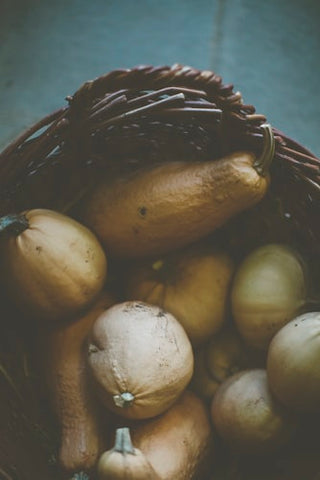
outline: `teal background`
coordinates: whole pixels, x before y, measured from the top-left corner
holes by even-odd
[[[221,75],[225,84],[230,82],[243,94],[245,102],[255,105],[258,112],[264,113],[272,124],[320,156],[319,118],[320,110],[319,84],[320,80],[320,0],[222,0],[50,0],[0,0],[0,149],[25,128],[48,113],[64,104],[64,98],[75,91],[83,82],[116,68],[129,68],[138,64],[169,65],[177,62],[203,69],[210,69]]]

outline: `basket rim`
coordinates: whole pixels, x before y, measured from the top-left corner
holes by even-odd
[[[65,122],[65,117],[70,110],[82,110],[96,98],[103,97],[106,92],[115,92],[127,89],[158,89],[172,87],[178,89],[187,88],[206,93],[209,97],[213,95],[217,97],[218,108],[236,118],[240,123],[246,122],[248,129],[255,129],[257,134],[261,134],[259,127],[267,120],[265,115],[256,113],[255,107],[250,104],[244,104],[242,94],[238,91],[234,92],[234,84],[223,84],[222,77],[209,70],[200,70],[192,67],[179,64],[159,66],[141,65],[127,69],[115,69],[92,80],[88,80],[81,85],[72,96],[66,96],[68,104],[52,112],[30,126],[5,147],[0,153],[0,167],[7,158],[24,142],[38,131],[53,123],[61,128]],[[302,154],[299,160],[303,157],[318,160],[317,156],[301,144],[289,137],[283,132],[274,127],[274,132],[278,140],[277,150],[283,155],[287,155],[287,161],[291,159],[290,155]],[[283,147],[286,142],[286,148]]]
[[[27,175],[33,175],[39,165],[46,166],[56,158],[51,153],[67,140],[76,151],[79,158],[84,158],[90,148],[90,137],[98,126],[107,129],[124,121],[140,121],[142,117],[149,119],[156,113],[164,118],[181,122],[188,118],[199,124],[215,128],[226,154],[231,143],[236,148],[259,153],[263,147],[263,132],[261,127],[267,120],[265,115],[257,113],[254,106],[245,103],[240,92],[234,90],[233,84],[224,84],[221,77],[211,70],[201,70],[185,65],[175,64],[171,66],[139,65],[129,69],[121,69],[113,70],[81,85],[73,95],[66,97],[67,104],[58,110],[49,114],[23,132],[0,153],[0,193],[3,199],[12,194],[9,186],[16,182],[21,189],[22,182],[19,176],[22,170]],[[275,152],[272,167],[272,175],[278,182],[277,188],[282,196],[281,182],[289,183],[291,189],[298,192],[298,207],[293,214],[302,217],[304,211],[313,211],[308,230],[317,229],[320,194],[320,159],[306,148],[276,128],[272,127],[275,140]],[[77,161],[72,161],[69,169],[78,169]],[[320,244],[320,230],[317,234]]]

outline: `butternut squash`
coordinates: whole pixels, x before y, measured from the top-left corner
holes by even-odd
[[[34,209],[15,215],[9,215],[0,219],[0,258],[2,283],[15,304],[20,306],[27,315],[41,319],[51,321],[66,317],[72,317],[90,305],[102,289],[106,276],[107,262],[103,249],[92,232],[78,222],[66,216],[54,211],[42,209]]]
[[[256,204],[265,196],[269,183],[269,178],[261,167],[261,163],[268,163],[273,156],[274,146],[271,126],[265,126],[266,147],[262,158],[258,159],[251,152],[235,152],[223,158],[211,161],[192,163],[180,161],[169,163],[139,172],[129,177],[111,181],[103,181],[93,190],[84,203],[83,222],[94,231],[110,255],[125,257],[137,257],[163,254],[191,243],[199,239],[225,224],[232,217]]]
[[[227,304],[227,299],[234,269],[233,261],[229,255],[223,251],[194,246],[156,261],[142,263],[133,268],[127,277],[127,297],[131,300],[141,300],[151,304],[157,305],[174,315],[177,320],[181,323],[188,335],[193,346],[198,346],[220,330],[226,318]]]
[[[116,430],[115,446],[110,450],[103,453],[99,460],[97,468],[99,480],[156,480],[159,478],[143,453],[132,445],[129,428],[123,427]]]
[[[88,353],[88,362],[97,393],[101,401],[112,411],[127,418],[141,419],[155,416],[163,412],[171,406],[189,383],[193,370],[193,354],[190,342],[184,330],[177,320],[170,314],[157,307],[140,302],[125,302],[112,307],[98,317],[93,326],[90,338]]]
[[[208,470],[214,460],[215,449],[209,415],[204,403],[193,392],[185,391],[175,404],[165,413],[158,417],[138,424],[131,429],[133,444],[142,451],[158,476],[160,480],[199,480],[205,478]]]
[[[100,313],[110,307],[115,301],[108,292],[103,292],[92,308],[85,314],[72,322],[62,322],[49,328],[43,327],[39,336],[41,356],[40,360],[43,364],[44,376],[54,411],[61,430],[60,436],[61,440],[58,459],[60,466],[65,470],[71,472],[86,471],[94,467],[104,441],[101,429],[101,422],[98,417],[99,407],[92,392],[86,365],[86,346],[87,336],[94,322]]]

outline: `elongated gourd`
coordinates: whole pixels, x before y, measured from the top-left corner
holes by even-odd
[[[103,292],[93,306],[87,313],[71,322],[62,322],[49,328],[44,325],[39,336],[41,360],[43,365],[45,381],[50,395],[50,399],[60,427],[60,446],[58,460],[61,467],[65,470],[71,472],[86,471],[93,468],[101,451],[103,441],[101,429],[101,422],[98,416],[99,409],[94,397],[87,372],[86,357],[86,344],[87,336],[94,322],[99,315],[113,304],[114,300],[109,292]]]
[[[107,262],[103,249],[94,234],[78,222],[67,216],[51,210],[41,209],[34,209],[15,215],[9,215],[0,219],[0,258],[2,283],[14,303],[20,307],[26,315],[39,318],[43,321],[54,321],[61,318],[74,316],[90,305],[102,289],[106,276]]]
[[[116,430],[115,446],[112,449],[103,453],[99,460],[97,468],[99,480],[156,480],[159,478],[143,453],[138,449],[133,447],[130,435],[130,431],[128,427],[123,427]]]
[[[180,161],[169,163],[139,172],[126,179],[102,182],[96,187],[87,199],[84,206],[83,222],[91,228],[111,255],[126,257],[138,257],[162,254],[191,243],[199,239],[225,224],[230,218],[256,204],[265,196],[269,183],[269,178],[265,168],[274,155],[274,146],[271,126],[265,125],[264,130],[266,139],[264,152],[259,160],[251,152],[235,152],[223,158],[211,161],[192,163]]]

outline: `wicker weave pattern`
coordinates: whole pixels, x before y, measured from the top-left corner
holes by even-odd
[[[244,104],[241,94],[233,91],[233,85],[224,85],[220,76],[210,71],[202,71],[177,64],[170,67],[139,66],[132,69],[115,70],[92,81],[87,82],[71,97],[67,97],[68,105],[49,115],[30,128],[5,149],[0,155],[0,180],[1,214],[36,206],[43,206],[62,210],[76,199],[94,180],[96,175],[101,169],[119,171],[135,168],[141,164],[179,158],[194,160],[204,160],[240,149],[251,150],[258,154],[262,148],[262,132],[260,127],[266,120],[265,116],[255,112],[254,106]],[[276,142],[275,159],[272,168],[273,188],[277,195],[283,196],[285,207],[298,222],[308,212],[309,223],[306,227],[315,242],[320,240],[320,228],[316,226],[318,217],[320,192],[320,159],[278,130],[274,129]]]

